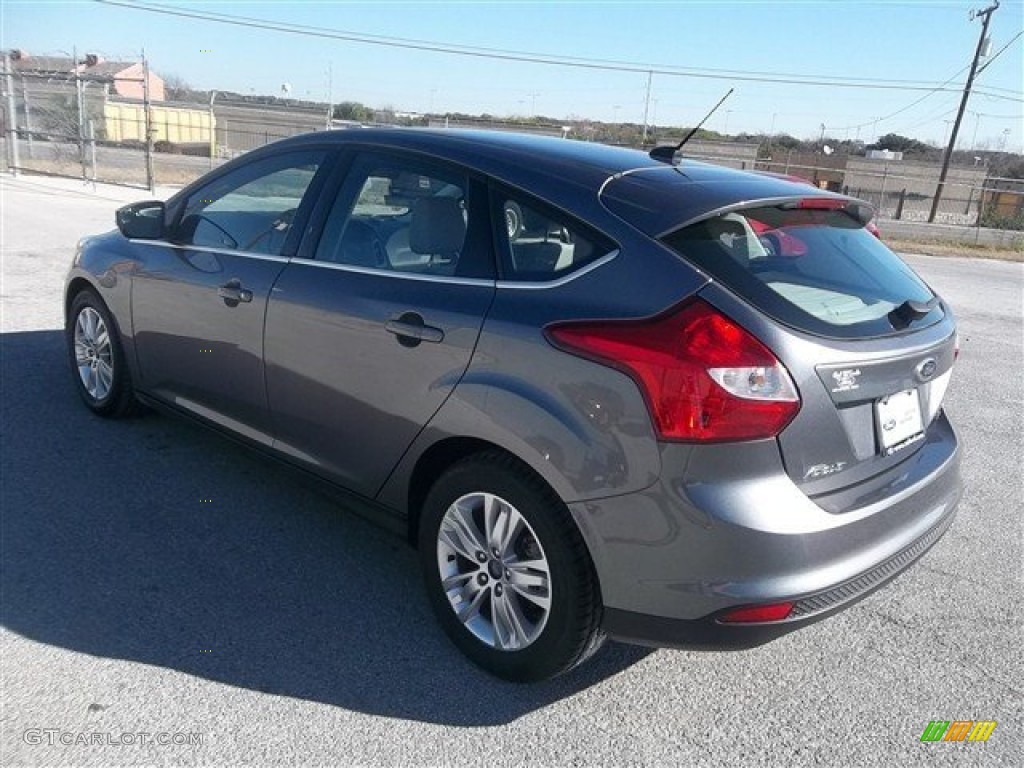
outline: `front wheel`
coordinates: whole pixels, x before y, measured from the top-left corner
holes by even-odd
[[[116,326],[108,309],[98,295],[89,288],[78,293],[72,301],[65,331],[70,365],[76,388],[86,405],[97,414],[108,417],[128,416],[136,413],[140,407],[135,397]]]
[[[462,459],[439,478],[427,496],[421,517],[419,548],[428,594],[437,618],[453,642],[474,662],[498,677],[519,682],[542,680],[567,671],[593,655],[605,639],[600,631],[601,605],[597,582],[585,544],[566,507],[540,479],[513,458],[493,451]]]

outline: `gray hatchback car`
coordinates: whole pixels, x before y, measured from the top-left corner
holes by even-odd
[[[401,532],[419,549],[428,598],[444,630],[464,653],[493,674],[523,682],[569,670],[593,654],[607,637],[658,646],[749,647],[833,614],[891,579],[923,554],[948,528],[961,492],[957,438],[941,407],[958,349],[955,322],[949,307],[865,227],[873,212],[865,203],[780,179],[684,161],[674,166],[635,151],[563,140],[479,132],[368,130],[304,135],[250,153],[204,176],[165,202],[136,203],[117,212],[118,231],[82,240],[65,285],[66,334],[73,379],[87,406],[102,416],[125,416],[144,404],[187,416],[344,489],[346,505]]]

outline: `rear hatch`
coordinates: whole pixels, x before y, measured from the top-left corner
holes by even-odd
[[[861,202],[842,197],[818,195],[735,205],[693,220],[661,237],[661,241],[714,281],[705,294],[711,301],[716,292],[739,299],[742,315],[733,318],[763,339],[788,369],[800,392],[801,410],[778,438],[787,473],[807,494],[818,497],[875,477],[870,486],[886,486],[886,472],[940,438],[945,422],[936,425],[955,356],[955,325],[946,306],[915,273],[864,227],[872,212]]]

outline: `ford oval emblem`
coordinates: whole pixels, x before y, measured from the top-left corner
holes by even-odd
[[[928,381],[934,376],[937,369],[937,363],[934,358],[930,358],[923,361],[917,366],[916,371],[917,377],[922,381]]]

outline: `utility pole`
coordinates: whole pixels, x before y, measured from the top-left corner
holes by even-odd
[[[648,132],[648,120],[651,97],[651,92],[653,72],[649,70],[647,79],[646,92],[643,126],[641,147],[645,146],[647,142]]]
[[[12,71],[12,64],[10,52],[5,50],[4,56],[5,87],[7,99],[7,116],[8,161],[12,175],[17,177],[19,173],[20,162],[18,152],[18,141],[16,121],[16,107]]]
[[[143,50],[142,54],[143,76],[144,111],[145,149],[146,183],[150,192],[155,194],[155,184],[154,161],[153,155],[154,149],[153,139],[152,108],[150,96],[150,82],[148,61]]]
[[[999,8],[999,0],[994,0],[993,4],[978,12],[972,12],[972,16],[983,16],[983,24],[960,104],[952,129],[948,145],[945,151],[939,179],[928,220],[929,224],[934,222],[944,189],[949,167],[956,143],[962,119],[965,111],[984,45],[992,13]]]
[[[27,87],[27,78],[22,77],[22,89],[23,107],[25,115],[25,125],[28,154],[29,158],[34,158],[33,135],[30,107],[29,93]]]
[[[327,131],[332,129],[333,109],[333,61],[329,62],[327,75],[328,85],[326,123],[325,127]]]
[[[86,155],[85,132],[86,132],[85,121],[84,86],[82,80],[77,57],[77,47],[73,47],[73,69],[75,81],[78,117],[77,140],[83,181],[88,179],[88,163]]]
[[[214,109],[214,103],[218,93],[216,90],[211,90],[210,95],[208,111],[209,133],[209,165],[211,170],[213,169],[216,152],[216,121]]]

